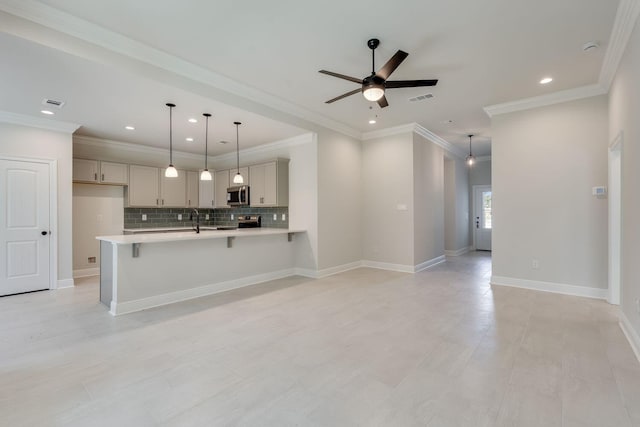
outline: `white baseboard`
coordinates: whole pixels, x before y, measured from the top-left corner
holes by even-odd
[[[60,279],[62,280],[57,280],[57,284],[56,289],[71,288],[75,286],[74,284],[74,280],[72,279]]]
[[[74,270],[73,273],[73,277],[75,278],[88,277],[95,276],[100,274],[100,269],[98,268],[88,268],[86,269],[82,269]]]
[[[491,285],[506,286],[561,294],[607,300],[606,299],[608,292],[606,289],[594,288],[572,285],[515,278],[496,276],[492,276],[490,281]]]
[[[620,311],[619,324],[638,360],[640,363],[640,337],[633,327],[629,320],[623,312]]]
[[[445,250],[445,256],[460,256],[469,252],[472,250],[472,249],[473,248],[470,246],[456,250]]]
[[[326,277],[343,272],[351,270],[358,268],[362,266],[362,261],[358,261],[349,263],[321,270],[304,269],[300,268],[294,268],[294,274],[302,276],[311,278],[318,279]]]
[[[446,259],[445,255],[441,255],[443,256],[440,256],[424,262],[415,266],[414,267],[413,272],[417,273],[418,272],[425,270],[433,266],[437,265],[446,261]]]
[[[397,264],[381,262],[366,260],[362,260],[362,266],[366,267],[386,270],[402,272],[409,273],[414,273],[414,266],[410,265]]]
[[[139,311],[155,307],[174,303],[200,297],[218,293],[238,288],[291,276],[294,274],[294,269],[286,269],[277,271],[207,285],[196,288],[178,291],[126,302],[111,302],[110,313],[115,316]]]

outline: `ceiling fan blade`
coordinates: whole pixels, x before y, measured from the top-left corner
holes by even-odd
[[[343,94],[339,96],[329,100],[325,102],[325,103],[329,104],[344,98],[355,94],[361,92],[361,88],[359,88]]]
[[[383,95],[377,102],[380,107],[380,108],[384,108],[388,106],[389,105],[388,103],[385,95]]]
[[[321,70],[318,72],[328,75],[332,76],[346,80],[351,81],[355,83],[362,84],[362,79],[357,79],[359,78],[352,77],[337,73],[332,72],[325,70]]]
[[[378,76],[385,80],[389,78],[389,77],[401,63],[405,60],[408,55],[409,54],[401,50],[398,50],[387,62],[376,74]]]
[[[435,86],[438,82],[437,78],[432,80],[413,80],[391,81],[385,81],[385,88],[403,88],[416,87],[431,86]]]

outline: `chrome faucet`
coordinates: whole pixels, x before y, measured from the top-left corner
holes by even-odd
[[[198,210],[194,208],[191,212],[190,215],[190,219],[192,222],[192,229],[197,232],[195,233],[200,233],[200,216]],[[193,223],[194,215],[195,214],[196,221],[196,225],[194,227]]]

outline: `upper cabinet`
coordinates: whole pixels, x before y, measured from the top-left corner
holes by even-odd
[[[194,171],[186,171],[186,207],[198,207],[199,205],[198,198],[199,200],[199,173]]]
[[[128,206],[141,207],[156,207],[161,205],[160,196],[160,192],[159,169],[155,167],[142,166],[136,165],[129,165],[129,185],[126,190]]]
[[[160,195],[161,202],[160,206],[165,207],[186,207],[186,191],[187,173],[183,170],[178,170],[178,177],[169,178],[165,177],[165,170],[163,167],[161,170],[160,192],[161,196]]]
[[[227,193],[227,189],[229,186],[229,180],[230,170],[219,170],[215,171],[214,178],[215,193],[214,202],[214,207],[228,207],[226,197]]]
[[[119,185],[128,185],[128,165],[125,164],[83,159],[73,159],[73,169],[72,173],[74,182],[80,182]]]
[[[199,208],[214,208],[215,192],[215,173],[212,173],[212,180],[208,181],[199,181]]]
[[[288,206],[288,159],[277,159],[276,161],[260,164],[250,166],[249,175],[251,178],[251,206]]]

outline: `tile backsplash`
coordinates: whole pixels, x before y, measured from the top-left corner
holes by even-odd
[[[223,208],[211,209],[207,208],[199,209],[201,226],[236,226],[238,215],[261,215],[262,227],[281,228],[288,228],[288,207],[236,207],[232,208]],[[183,227],[191,227],[190,217],[192,208],[124,208],[124,229],[143,228]],[[142,215],[146,215],[146,221],[142,221]],[[182,215],[182,220],[178,220],[178,215]],[[209,220],[204,219],[208,213]]]

